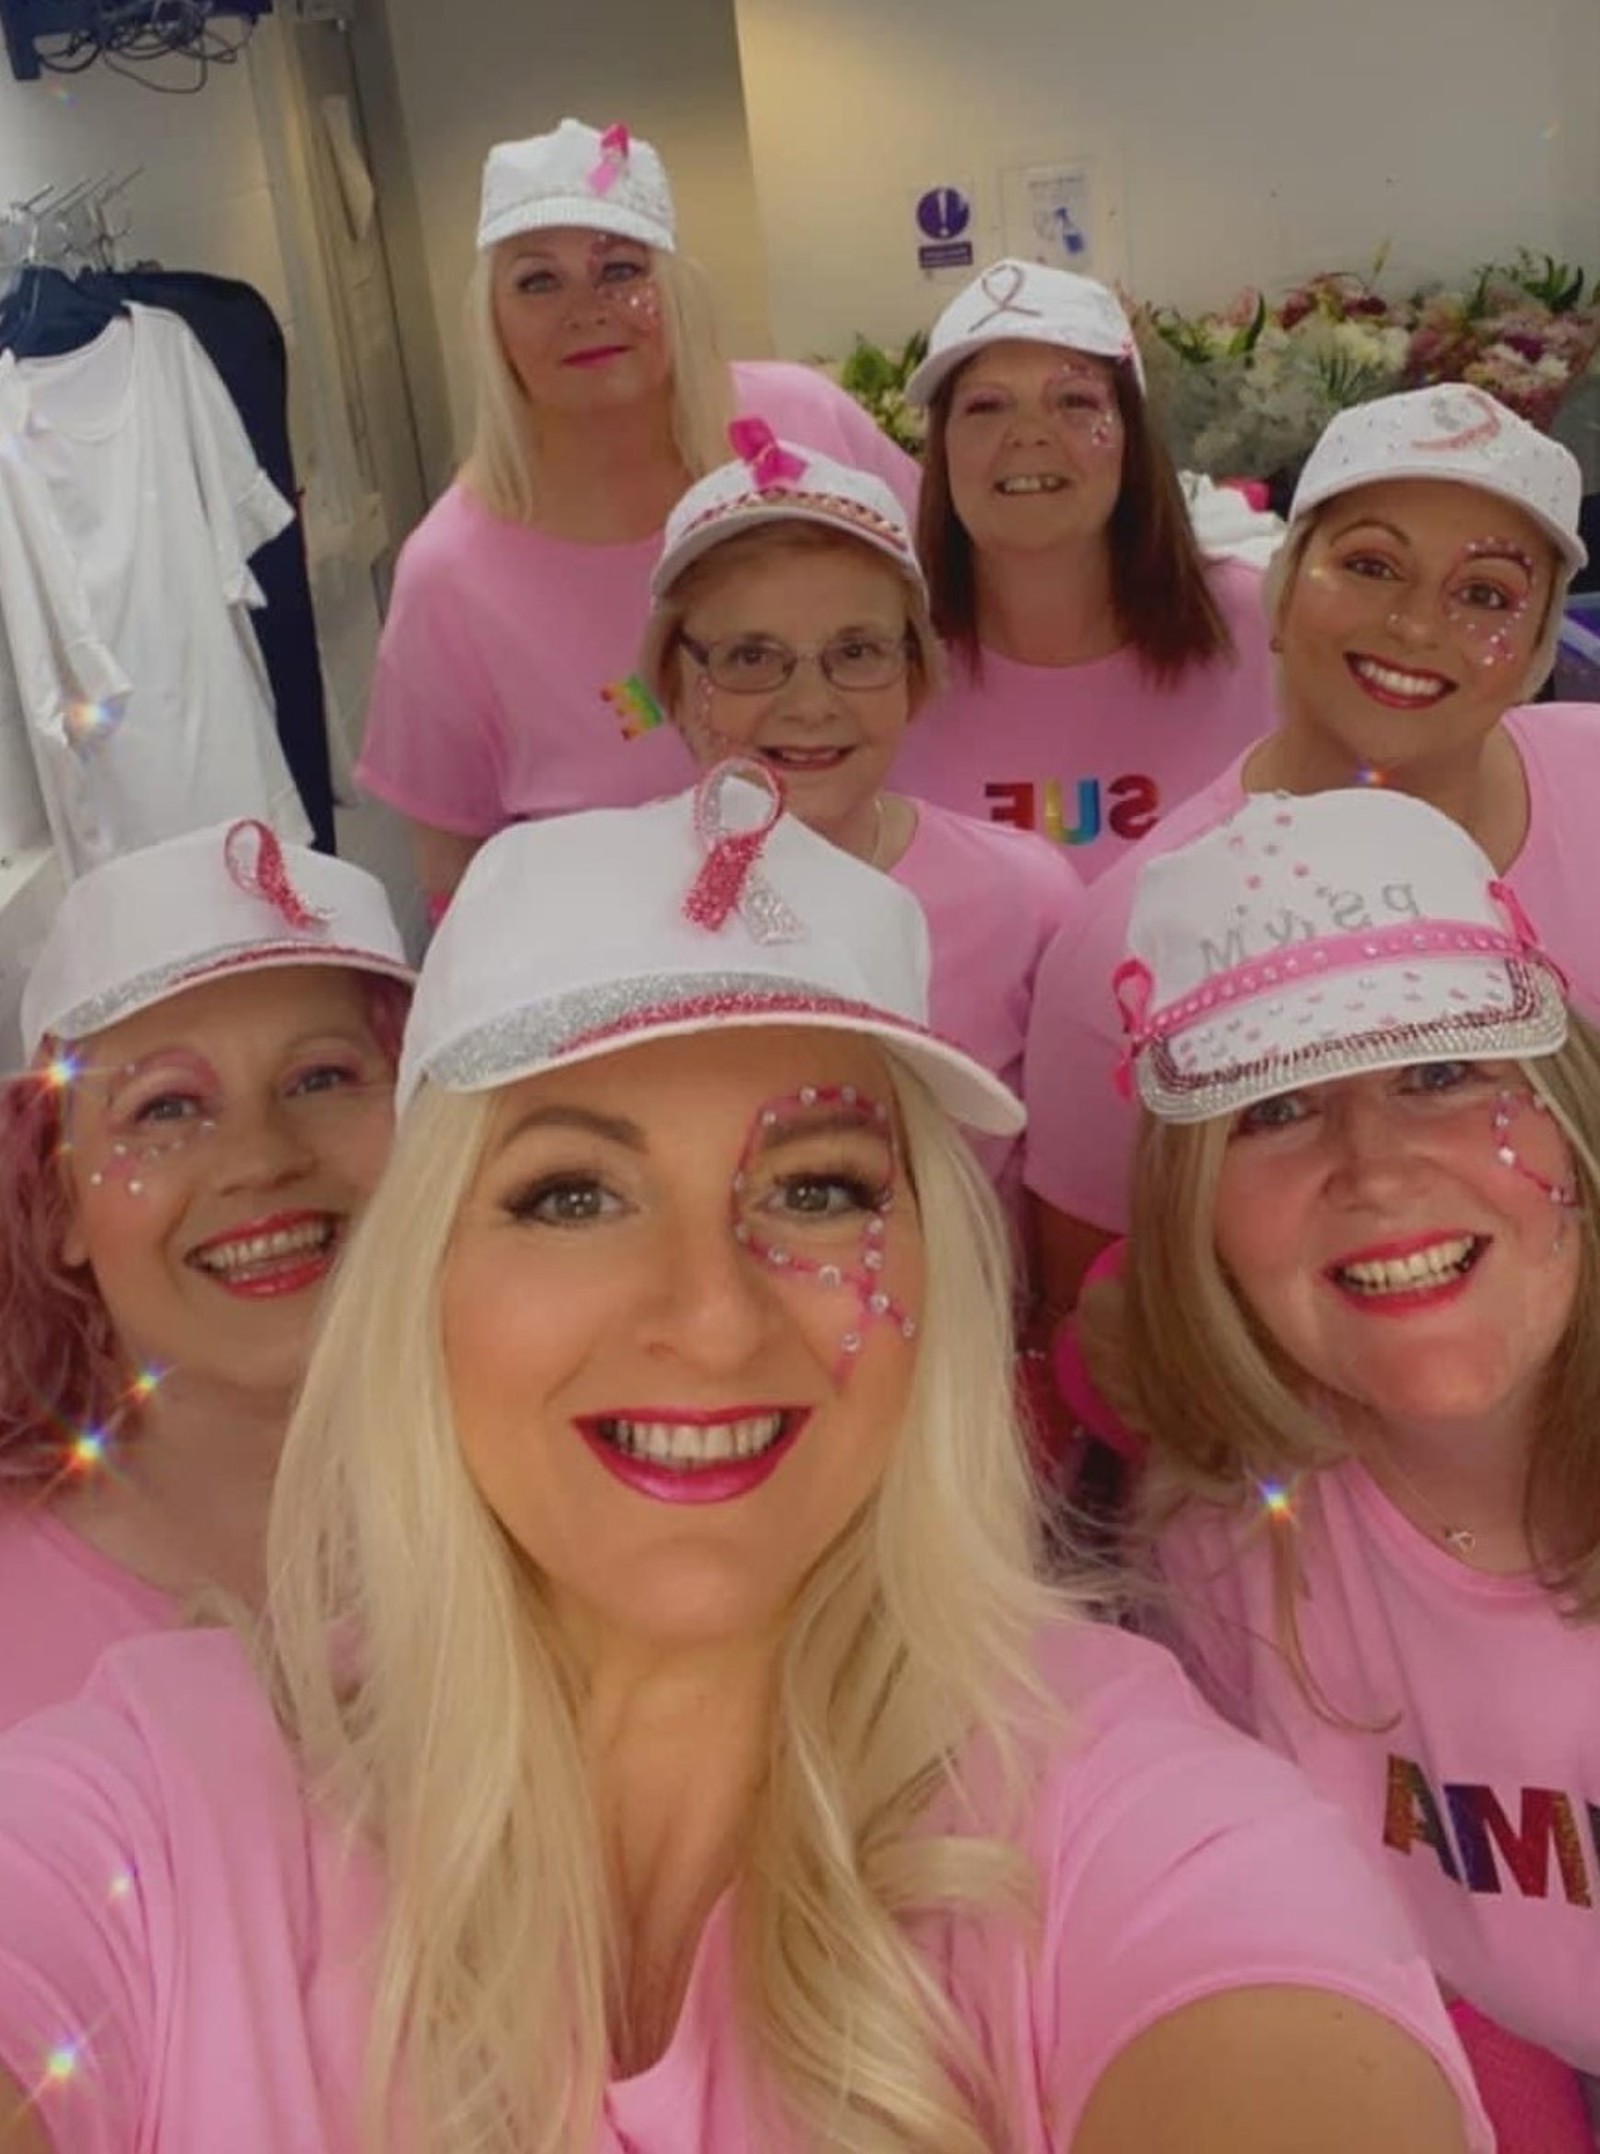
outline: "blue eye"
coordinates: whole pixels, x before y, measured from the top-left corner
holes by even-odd
[[[324,1064],[308,1069],[295,1078],[290,1089],[292,1095],[317,1094],[351,1086],[361,1082],[361,1073],[348,1065]]]
[[[175,1122],[200,1113],[200,1103],[194,1096],[173,1092],[160,1093],[139,1105],[132,1118],[140,1124]]]
[[[1234,1123],[1233,1135],[1244,1136],[1294,1126],[1306,1118],[1310,1110],[1304,1094],[1289,1091],[1255,1102],[1240,1111]]]
[[[1453,1093],[1472,1083],[1479,1074],[1478,1065],[1461,1061],[1440,1061],[1411,1066],[1403,1074],[1401,1090],[1414,1093],[1436,1095]]]

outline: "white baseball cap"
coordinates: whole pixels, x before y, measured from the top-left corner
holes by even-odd
[[[741,531],[772,521],[800,521],[840,529],[887,556],[925,600],[926,591],[905,510],[893,491],[878,477],[795,444],[778,440],[765,420],[749,416],[734,420],[727,431],[737,456],[692,485],[674,506],[666,522],[663,549],[649,581],[652,601],[661,601],[692,561]]]
[[[1156,1117],[1181,1123],[1207,1120],[1301,1085],[1425,1061],[1518,1059],[1552,1054],[1567,1038],[1566,983],[1539,947],[1519,902],[1469,835],[1439,811],[1401,792],[1362,788],[1302,796],[1256,794],[1228,822],[1146,865],[1136,884],[1125,960],[1112,978],[1140,1096]]]
[[[1304,466],[1290,506],[1289,533],[1324,502],[1372,482],[1413,478],[1447,480],[1474,487],[1515,504],[1552,539],[1569,574],[1587,563],[1587,551],[1578,534],[1583,475],[1573,454],[1476,385],[1446,384],[1388,395],[1341,411],[1327,425]]]
[[[656,150],[618,123],[601,131],[568,116],[553,132],[492,147],[485,162],[477,245],[481,251],[524,231],[568,227],[612,233],[666,253],[676,250],[675,213],[664,166]]]
[[[424,1079],[448,1091],[479,1092],[655,1039],[727,1027],[798,1025],[867,1034],[919,1075],[951,1117],[987,1134],[1013,1135],[1025,1121],[1021,1104],[1001,1081],[963,1051],[927,1030],[929,936],[921,907],[910,893],[781,811],[781,790],[764,765],[737,760],[717,765],[690,792],[642,807],[588,812],[509,826],[475,855],[427,952],[405,1035],[396,1102],[402,1110]]]
[[[267,824],[248,820],[213,826],[125,854],[94,868],[69,886],[23,991],[21,1014],[24,1050],[31,1062],[47,1038],[78,1041],[201,982],[243,971],[305,965],[345,967],[410,983],[414,977],[382,883],[362,868],[299,846],[283,846]]]
[[[1145,384],[1143,366],[1130,321],[1115,293],[1100,282],[1071,272],[1008,257],[988,267],[945,308],[932,328],[927,356],[911,376],[904,393],[911,402],[926,405],[949,374],[973,354],[991,343],[1016,340],[1042,343],[1130,364],[1141,390]]]

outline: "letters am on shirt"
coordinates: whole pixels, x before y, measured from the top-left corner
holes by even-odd
[[[1388,1758],[1383,1842],[1388,1847],[1409,1857],[1419,1846],[1431,1849],[1446,1877],[1477,1895],[1499,1895],[1511,1884],[1524,1898],[1544,1900],[1551,1896],[1552,1869],[1568,1904],[1592,1909],[1600,1886],[1600,1805],[1562,1791],[1528,1786],[1518,1790],[1516,1821],[1487,1784],[1443,1782],[1436,1791],[1421,1765],[1391,1753]]]

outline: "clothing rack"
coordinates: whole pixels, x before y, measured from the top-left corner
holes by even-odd
[[[139,166],[119,175],[109,174],[64,185],[49,185],[27,198],[10,202],[0,212],[0,296],[18,271],[31,266],[114,270],[121,266],[118,250],[131,231],[132,219],[124,199],[120,219],[112,210],[144,169]]]

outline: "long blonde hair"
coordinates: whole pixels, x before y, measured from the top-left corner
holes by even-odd
[[[491,513],[519,522],[535,523],[539,515],[538,473],[530,404],[506,355],[494,312],[492,249],[477,254],[467,288],[467,342],[473,387],[474,432],[459,478]],[[710,283],[699,263],[679,253],[651,251],[652,274],[661,296],[664,329],[672,362],[672,432],[690,484],[727,459],[727,427],[736,410],[732,373],[720,350]]]
[[[389,2147],[397,2115],[433,2154],[589,2154],[607,2071],[607,2008],[617,1956],[578,1732],[578,1689],[535,1570],[509,1539],[469,1479],[452,1426],[438,1316],[440,1270],[485,1138],[490,1101],[425,1091],[405,1116],[390,1171],[361,1223],[332,1292],[279,1473],[269,1537],[268,1669],[283,1721],[320,1798],[376,1849],[388,1877],[368,2060],[367,2145]],[[894,1079],[926,1248],[926,1296],[915,1380],[902,1436],[879,1491],[820,1561],[797,1597],[781,1657],[764,1784],[736,1900],[743,2043],[751,2087],[810,2147],[862,2154],[984,2154],[1013,2138],[1001,2119],[1009,2097],[910,1940],[908,1918],[940,1910],[973,1921],[1026,1921],[1034,1884],[1010,1820],[984,1814],[981,1838],[932,1834],[919,1822],[942,1793],[962,1812],[968,1758],[994,1760],[1004,1791],[1020,1805],[1051,1709],[1033,1677],[1035,1639],[1065,1608],[1040,1581],[1033,1488],[1012,1403],[1009,1263],[1001,1218],[983,1173],[913,1076]]]
[[[1183,1127],[1144,1116],[1137,1145],[1129,1252],[1123,1293],[1098,1296],[1082,1325],[1083,1351],[1154,1446],[1140,1501],[1142,1527],[1151,1535],[1193,1499],[1259,1512],[1262,1487],[1289,1482],[1349,1455],[1335,1418],[1318,1410],[1303,1378],[1246,1307],[1216,1254],[1213,1226],[1217,1183],[1231,1125],[1227,1118]],[[1574,1218],[1582,1252],[1572,1320],[1547,1372],[1525,1495],[1525,1527],[1545,1584],[1577,1621],[1600,1618],[1600,1328],[1593,1322],[1600,1282],[1600,1035],[1575,1017],[1566,1044],[1556,1054],[1520,1065],[1522,1078],[1548,1106],[1572,1148],[1581,1201]],[[1282,1534],[1272,1536],[1275,1550],[1291,1545]]]

